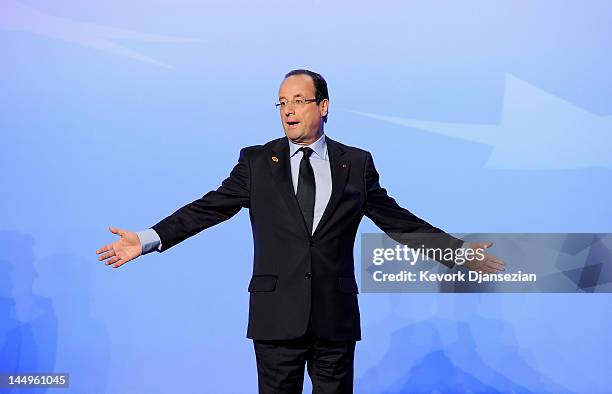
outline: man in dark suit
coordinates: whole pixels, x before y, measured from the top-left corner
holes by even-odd
[[[261,145],[242,148],[237,164],[219,188],[184,206],[149,229],[138,233],[110,227],[110,231],[121,236],[119,240],[98,250],[99,259],[116,268],[141,255],[154,250],[162,252],[205,229],[230,218],[242,208],[248,208],[253,232],[255,254],[252,279],[249,284],[250,302],[247,336],[254,340],[260,393],[298,393],[302,391],[305,365],[311,378],[314,393],[351,393],[353,389],[353,365],[355,344],[361,337],[353,254],[354,242],[360,221],[365,215],[386,233],[438,233],[447,247],[460,248],[463,242],[434,227],[398,205],[379,184],[379,177],[369,152],[344,145],[325,136],[324,129],[329,107],[327,84],[319,74],[306,70],[294,70],[286,75],[280,88],[278,107],[286,136]],[[503,263],[486,253],[484,260],[468,260],[467,267],[485,272],[496,272],[503,269]],[[473,244],[472,248],[491,246]]]

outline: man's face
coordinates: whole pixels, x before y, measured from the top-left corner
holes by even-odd
[[[314,83],[311,77],[304,74],[287,77],[281,85],[279,91],[279,102],[288,102],[288,104],[279,110],[284,131],[288,138],[295,143],[304,145],[308,145],[316,141],[320,136],[323,131],[323,117],[327,114],[328,108],[328,100],[324,99],[318,104],[315,102],[308,102],[301,106],[296,105],[290,101],[298,99],[302,99],[306,100],[315,98],[315,90]]]

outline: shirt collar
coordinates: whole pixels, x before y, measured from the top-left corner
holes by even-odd
[[[318,155],[321,159],[326,160],[327,158],[327,154],[325,134],[323,133],[317,141],[308,146],[313,150],[313,153]],[[290,156],[291,157],[296,154],[297,151],[304,146],[293,143],[290,139],[287,138],[289,142]]]

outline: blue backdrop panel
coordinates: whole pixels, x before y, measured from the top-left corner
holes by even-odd
[[[70,372],[72,393],[256,392],[256,371],[252,344],[245,336],[253,241],[246,211],[164,253],[145,256],[115,271],[96,261],[95,249],[113,240],[108,225],[140,231],[219,185],[237,161],[239,148],[282,136],[282,128],[274,104],[283,73],[295,68],[311,68],[327,77],[332,101],[326,131],[331,138],[372,151],[383,184],[401,204],[436,225],[452,232],[612,232],[612,117],[612,3],[605,0],[573,2],[545,1],[377,2],[322,1],[208,2],[185,0],[78,2],[71,1],[3,0],[0,9],[0,371]],[[603,392],[611,390],[612,324],[609,294],[361,294],[364,340],[356,345],[356,393],[398,393],[407,391],[512,392]],[[374,232],[378,229],[366,219],[359,231]]]

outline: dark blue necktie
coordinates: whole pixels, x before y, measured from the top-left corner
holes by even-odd
[[[308,147],[303,147],[298,150],[304,152],[300,164],[298,184],[296,196],[310,235],[312,233],[314,216],[315,196],[315,192],[316,190],[314,172],[309,159],[314,150]]]

